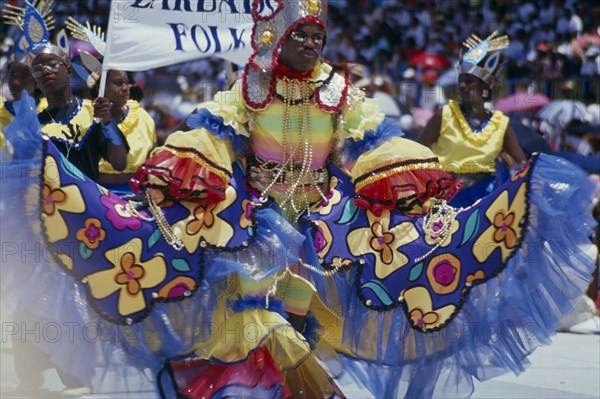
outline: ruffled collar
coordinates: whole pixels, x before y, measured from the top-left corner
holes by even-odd
[[[476,132],[472,130],[460,108],[459,104],[455,101],[451,100],[448,105],[450,108],[460,127],[461,132],[465,138],[472,142],[481,143],[486,142],[497,130],[498,125],[499,125],[504,114],[500,111],[494,111],[491,117],[480,131]]]
[[[287,68],[283,69],[279,67],[276,72],[260,72],[246,66],[242,81],[242,92],[246,105],[254,111],[263,110],[271,103],[277,94],[282,95],[281,88],[285,81],[298,80],[305,82],[313,89],[311,98],[320,109],[329,113],[338,112],[344,104],[350,83],[347,70],[343,69],[343,75],[336,72],[329,64],[319,63],[314,69],[304,74],[295,74]]]
[[[321,69],[321,64],[319,61],[314,68],[306,72],[297,72],[293,71],[282,64],[283,63],[278,62],[274,68],[275,75],[279,79],[293,79],[306,81],[309,80],[315,81],[319,77]]]
[[[126,135],[136,126],[139,120],[138,115],[139,110],[140,106],[138,102],[133,100],[129,100],[126,105],[125,115],[121,122],[118,123],[118,127],[121,132]]]

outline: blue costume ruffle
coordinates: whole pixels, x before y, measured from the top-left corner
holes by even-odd
[[[585,173],[562,159],[541,154],[533,169],[528,197],[530,209],[529,223],[521,246],[499,275],[472,289],[459,314],[445,329],[430,334],[421,334],[412,329],[401,310],[374,315],[363,312],[364,305],[356,296],[348,295],[346,323],[353,325],[358,333],[345,336],[345,340],[359,352],[367,340],[360,340],[360,326],[375,322],[383,332],[386,325],[394,326],[387,337],[382,333],[377,339],[381,351],[373,362],[343,356],[344,367],[357,381],[361,381],[377,397],[469,397],[473,391],[473,378],[482,381],[510,371],[518,375],[528,364],[527,356],[540,345],[549,344],[562,316],[572,310],[572,304],[588,286],[594,262],[586,251],[590,248],[589,234],[595,223],[589,211],[592,188]],[[408,352],[413,355],[406,359]]]

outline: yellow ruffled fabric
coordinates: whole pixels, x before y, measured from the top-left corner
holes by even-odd
[[[398,137],[393,138],[374,149],[364,153],[358,158],[351,171],[351,175],[354,180],[371,172],[368,182],[365,181],[363,185],[383,179],[397,173],[403,172],[412,168],[429,169],[442,169],[438,162],[430,162],[436,157],[430,149],[416,142]],[[373,173],[374,170],[396,163],[409,160],[424,160],[424,163],[399,166],[395,169],[388,169],[377,173]]]
[[[247,137],[251,134],[247,130],[246,126],[249,120],[247,108],[246,109],[242,100],[242,93],[241,84],[238,80],[231,90],[216,93],[212,101],[200,104],[197,109],[205,108],[209,110],[212,114],[223,118],[224,125],[232,127],[236,134]]]
[[[495,162],[503,147],[505,133],[509,120],[502,112],[496,110],[483,130],[475,134],[469,126],[457,103],[453,100],[442,110],[442,123],[439,137],[433,147],[433,151],[438,157],[445,170],[454,173],[490,173],[496,171]]]
[[[385,116],[384,114],[380,112],[380,104],[376,99],[365,98],[361,105],[356,107],[352,107],[346,110],[343,115],[342,122],[343,127],[340,131],[340,138],[342,141],[348,138],[351,138],[356,141],[362,140],[366,131],[372,130],[376,130],[377,126],[382,122]]]
[[[321,326],[319,343],[314,342],[320,357],[331,362],[340,363],[332,345],[342,343],[343,320],[339,315],[341,307],[331,309],[326,307],[316,293],[313,285],[301,276],[292,273],[282,277],[273,277],[257,281],[238,275],[229,277],[228,289],[220,299],[212,317],[212,335],[195,347],[195,354],[203,358],[228,363],[244,360],[253,351],[262,346],[266,346],[282,371],[292,370],[297,368],[311,357],[313,351],[306,338],[292,327],[286,319],[278,313],[263,308],[247,309],[240,312],[232,312],[231,307],[233,301],[248,296],[265,296],[274,283],[277,287],[275,298],[285,303],[287,312],[290,307],[306,306]],[[330,387],[317,375],[310,377],[320,381],[320,386]]]
[[[310,355],[311,351],[309,344],[280,314],[264,309],[254,309],[235,313],[220,323],[216,324],[212,336],[209,340],[198,345],[195,349],[195,354],[203,358],[229,363],[245,360],[251,352],[262,346],[266,346],[281,369],[290,369],[296,367]]]

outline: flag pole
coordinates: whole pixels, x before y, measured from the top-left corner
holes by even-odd
[[[108,69],[104,68],[104,66],[103,66],[101,75],[100,80],[99,88],[98,93],[98,97],[103,97],[105,92],[106,80]]]
[[[106,45],[102,69],[98,94],[99,97],[103,97],[105,92],[106,80],[108,72],[108,68],[106,67],[107,61],[110,57],[111,53],[112,35],[112,27],[113,21],[117,20],[121,17],[119,14],[119,1],[111,0],[110,15],[107,28],[106,35]]]

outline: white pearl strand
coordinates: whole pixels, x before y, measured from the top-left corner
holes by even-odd
[[[465,209],[461,208],[455,208],[447,204],[445,200],[439,200],[430,209],[428,214],[423,219],[423,230],[425,234],[437,235],[440,238],[435,246],[425,254],[415,259],[413,263],[418,263],[425,259],[443,244],[447,238],[451,230],[454,221],[457,215]],[[440,230],[436,232],[434,230],[434,223],[441,222],[442,226]]]
[[[282,82],[283,88],[284,115],[282,141],[282,159],[277,172],[273,179],[261,193],[260,201],[263,203],[267,201],[269,191],[285,171],[287,176],[292,176],[294,180],[287,189],[284,195],[284,199],[280,205],[284,212],[287,204],[293,209],[294,220],[295,224],[304,210],[308,210],[310,216],[309,198],[304,190],[302,203],[298,204],[294,196],[300,184],[306,183],[307,177],[311,176],[311,168],[313,157],[313,151],[310,126],[310,98],[311,90],[309,83],[293,79],[284,78]],[[291,120],[290,112],[298,93],[301,101],[297,127],[298,139],[295,144],[292,137]],[[296,173],[294,169],[296,165],[294,158],[300,146],[302,146],[302,158],[300,171]],[[311,186],[314,186],[322,199],[326,200],[325,196],[315,180]]]

